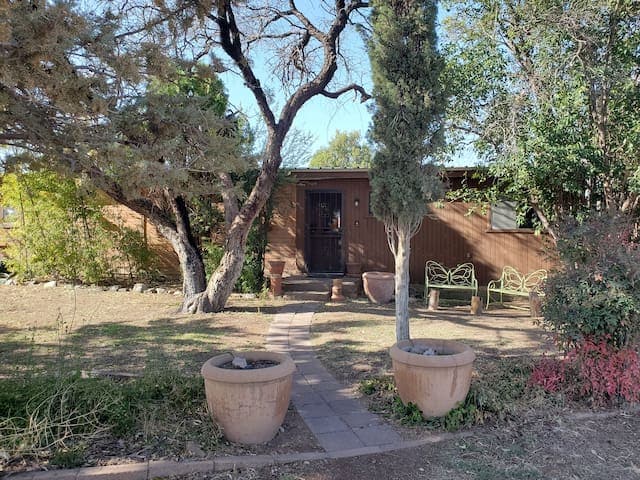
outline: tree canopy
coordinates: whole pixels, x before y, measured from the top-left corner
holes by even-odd
[[[360,133],[356,131],[352,132],[345,132],[337,131],[334,137],[327,147],[318,150],[311,158],[309,162],[309,167],[314,168],[368,168],[371,163],[372,152],[370,147],[362,141]]]
[[[282,161],[282,150],[296,114],[305,103],[318,94],[332,99],[353,91],[368,99],[363,88],[336,74],[347,58],[339,40],[367,2],[338,0],[320,11],[313,9],[314,21],[292,1],[285,5],[265,1],[237,2],[143,1],[117,1],[96,5],[44,2],[11,2],[0,9],[0,144],[19,149],[21,160],[33,167],[39,163],[86,176],[111,197],[147,217],[173,245],[184,269],[185,311],[221,311],[241,271],[248,231],[269,197]],[[240,77],[256,101],[267,137],[254,184],[247,194],[236,182],[247,161],[237,120],[221,114],[219,84],[213,80],[220,71],[232,71]],[[221,263],[207,283],[187,215],[188,197],[218,191],[225,203],[226,237]],[[256,61],[267,68],[263,79],[259,77],[264,71],[255,67]],[[283,93],[279,98],[272,96],[272,87]]]
[[[476,150],[489,166],[489,173],[498,178],[498,193],[518,200],[526,207],[533,207],[553,233],[552,221],[565,213],[581,217],[583,212],[596,208],[632,210],[638,207],[640,127],[640,12],[635,1],[621,0],[573,1],[569,2],[481,0],[472,3],[450,0],[451,13],[446,27],[447,33],[448,74],[452,84],[453,99],[449,113],[452,125],[459,134],[458,138],[471,136]]]
[[[440,76],[445,63],[437,50],[435,23],[437,11],[436,1],[381,0],[374,3],[373,20],[373,34],[369,48],[373,74],[375,107],[370,135],[376,147],[371,169],[372,209],[375,216],[384,222],[390,249],[394,255],[396,267],[396,302],[397,340],[409,339],[408,308],[410,238],[417,232],[428,209],[428,203],[439,198],[444,190],[433,161],[435,154],[443,145],[443,122],[446,103],[446,93]]]

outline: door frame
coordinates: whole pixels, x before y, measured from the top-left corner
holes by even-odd
[[[304,251],[303,256],[307,274],[311,276],[323,277],[340,276],[344,275],[345,269],[345,248],[344,244],[345,234],[344,227],[346,224],[344,217],[345,211],[345,196],[343,191],[338,189],[325,189],[321,188],[315,189],[304,189],[304,223],[303,227],[304,235]],[[310,268],[310,232],[309,221],[310,203],[311,194],[322,194],[320,193],[335,194],[340,194],[340,220],[341,226],[339,230],[340,238],[339,266],[338,271],[332,272],[312,272]]]

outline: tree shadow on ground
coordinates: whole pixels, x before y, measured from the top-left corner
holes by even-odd
[[[0,375],[10,375],[20,372],[42,373],[62,368],[87,370],[91,369],[139,373],[148,368],[172,368],[195,374],[208,358],[216,354],[234,349],[243,344],[256,348],[264,348],[261,335],[247,330],[244,325],[232,326],[227,324],[222,327],[216,326],[215,321],[201,318],[188,321],[172,318],[160,318],[142,326],[116,322],[85,325],[62,337],[60,341],[55,343],[37,344],[27,338],[3,343],[0,347],[0,357],[3,361],[0,367]]]

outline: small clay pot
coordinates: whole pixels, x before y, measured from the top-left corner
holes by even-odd
[[[284,270],[285,265],[285,261],[269,261],[270,273],[270,275],[282,275]]]

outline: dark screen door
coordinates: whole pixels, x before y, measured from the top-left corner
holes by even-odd
[[[308,191],[306,197],[306,229],[306,258],[308,270],[311,274],[334,273],[343,273],[342,242],[343,231],[342,224],[342,193],[333,191]]]

